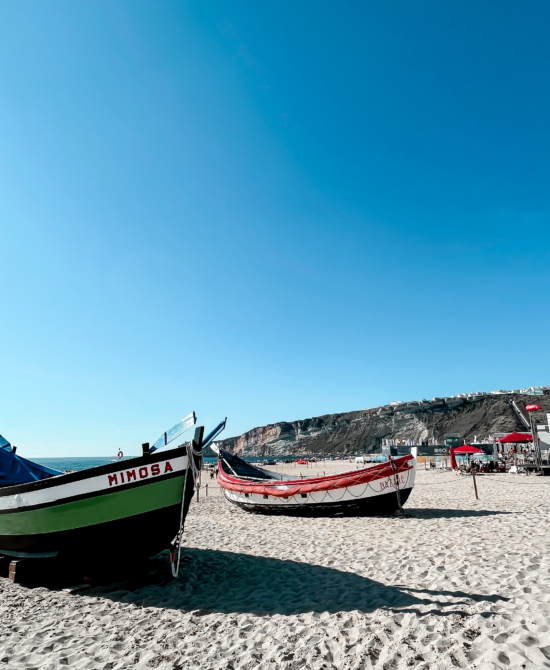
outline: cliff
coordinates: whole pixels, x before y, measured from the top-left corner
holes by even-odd
[[[375,408],[336,414],[331,414],[297,421],[281,422],[253,429],[240,436],[219,441],[221,448],[243,456],[322,454],[350,454],[371,452],[380,447],[382,438],[409,440],[416,442],[444,443],[445,434],[458,433],[469,443],[477,436],[478,441],[495,433],[527,430],[509,401],[514,401],[520,405],[532,402],[540,405],[541,409],[535,416],[536,423],[546,423],[546,412],[550,412],[550,388],[544,387],[543,394],[535,397],[515,392],[494,392],[490,394],[474,394],[403,403],[395,403]]]

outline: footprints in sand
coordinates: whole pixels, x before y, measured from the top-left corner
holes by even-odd
[[[474,499],[468,483],[445,474],[419,471],[418,483],[407,506],[412,517],[403,519],[371,518],[316,519],[252,516],[227,505],[221,498],[211,497],[192,507],[188,518],[181,580],[172,580],[165,554],[150,562],[150,574],[76,595],[39,588],[31,590],[0,580],[0,668],[54,670],[65,667],[98,669],[225,670],[319,670],[495,668],[550,668],[550,543],[545,525],[550,505],[550,485],[544,478],[479,477],[480,501]]]

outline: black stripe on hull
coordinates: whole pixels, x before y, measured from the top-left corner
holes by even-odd
[[[243,503],[226,498],[232,503],[247,511],[256,513],[295,516],[370,516],[387,515],[396,512],[399,506],[396,492],[392,492],[381,495],[341,502],[337,501],[329,503],[314,503],[299,505],[267,505]],[[400,491],[401,504],[404,505],[409,498],[412,488],[408,488]]]
[[[151,556],[169,547],[179,528],[181,505],[177,505],[117,520],[82,528],[37,535],[0,535],[0,554],[18,553],[31,554],[45,554],[52,553],[85,564],[92,564],[105,559],[119,559],[129,560]]]

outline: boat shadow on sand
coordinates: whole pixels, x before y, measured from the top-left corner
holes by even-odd
[[[497,510],[486,510],[482,509],[476,510],[454,509],[420,508],[405,507],[404,511],[407,516],[424,519],[447,519],[473,517],[480,517],[498,515],[505,515],[514,514],[512,512]]]
[[[293,615],[311,612],[330,612],[357,611],[368,613],[380,608],[388,610],[413,611],[420,615],[432,614],[447,615],[453,614],[470,615],[466,609],[477,603],[485,602],[489,605],[507,599],[498,595],[488,595],[446,590],[442,591],[387,585],[359,575],[332,568],[292,561],[219,551],[195,549],[184,549],[182,553],[181,570],[179,579],[172,579],[167,555],[163,553],[148,562],[149,572],[134,575],[131,579],[107,586],[94,586],[86,595],[148,607],[170,608],[205,615],[213,612]],[[481,611],[476,607],[476,613],[490,615]]]

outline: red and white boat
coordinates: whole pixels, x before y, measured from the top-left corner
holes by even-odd
[[[218,475],[217,480],[229,501],[246,510],[260,513],[342,515],[372,515],[391,514],[405,504],[414,486],[416,470],[416,461],[411,454],[393,460],[350,471],[327,476],[299,479],[257,467],[225,451],[218,449]]]

